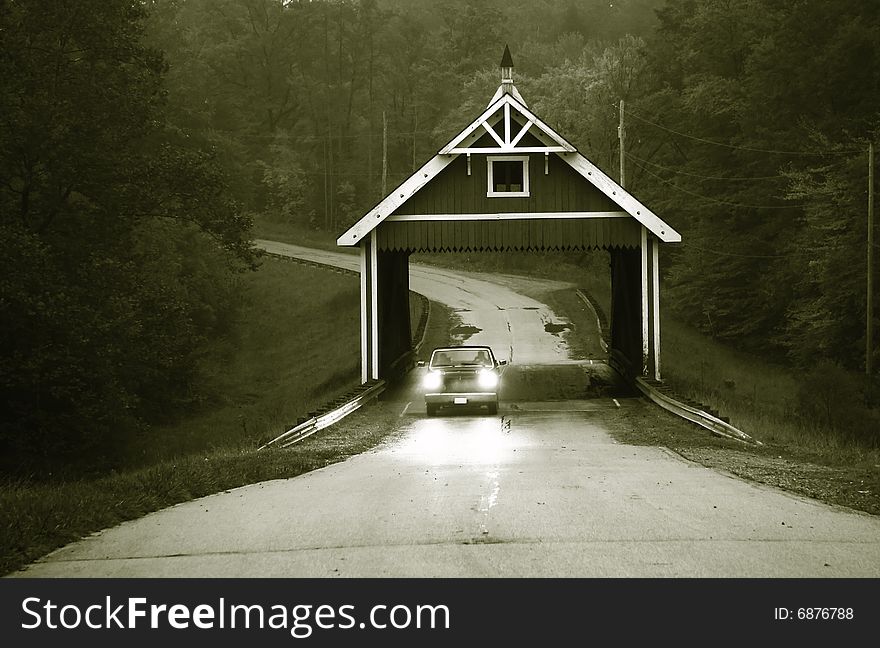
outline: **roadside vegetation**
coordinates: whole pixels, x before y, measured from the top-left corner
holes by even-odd
[[[155,426],[131,447],[125,465],[145,463],[213,448],[251,449],[293,426],[299,418],[322,405],[333,395],[347,391],[360,383],[360,358],[356,351],[360,345],[359,283],[357,277],[268,257],[263,257],[259,270],[242,278],[242,301],[234,335],[216,340],[203,368],[205,397],[183,416],[165,425]]]
[[[359,382],[359,359],[346,350],[359,345],[359,291],[356,278],[266,258],[257,271],[240,277],[240,306],[233,334],[216,339],[205,359],[203,393],[209,395],[172,420],[153,425],[128,439],[124,448],[117,449],[108,468],[107,459],[52,473],[9,475],[0,492],[0,571],[6,572],[83,535],[172,504],[255,481],[296,475],[333,459],[334,452],[255,453],[257,447],[336,392]],[[358,440],[341,452],[360,449]]]
[[[844,369],[839,364],[820,360],[813,366],[803,368],[784,365],[754,354],[733,349],[702,334],[671,316],[665,316],[663,324],[663,377],[679,394],[696,401],[712,405],[714,409],[728,416],[738,427],[767,443],[794,446],[844,460],[872,456],[880,465],[880,445],[877,436],[880,429],[880,411],[867,399],[864,376]]]
[[[0,489],[0,573],[10,572],[58,547],[90,533],[184,501],[263,480],[292,477],[345,458],[376,445],[393,429],[400,413],[380,402],[289,449],[256,451],[259,446],[291,426],[299,418],[360,382],[359,349],[359,285],[355,276],[264,257],[257,271],[242,277],[240,319],[235,326],[239,336],[216,340],[205,369],[211,395],[175,421],[151,427],[114,458],[113,469],[34,476],[7,477]],[[449,313],[434,304],[426,335],[426,346],[444,344]],[[413,328],[418,327],[422,303],[414,299]]]

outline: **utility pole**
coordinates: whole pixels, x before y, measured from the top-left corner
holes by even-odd
[[[327,228],[329,224],[329,204],[328,197],[329,193],[328,186],[328,140],[325,136],[323,143],[324,161],[324,205],[325,209],[324,218],[324,224]]]
[[[383,151],[382,174],[382,185],[381,194],[383,199],[387,194],[387,124],[386,113],[383,109]]]
[[[872,376],[873,370],[873,276],[874,218],[874,144],[870,141],[868,152],[868,196],[867,251],[867,293],[866,316],[866,359],[865,370],[868,377]]]
[[[624,100],[621,98],[619,105],[619,124],[618,128],[619,144],[619,152],[620,156],[619,163],[620,168],[619,179],[619,183],[621,187],[625,187],[625,140],[624,117]]]
[[[412,153],[412,171],[414,172],[416,169],[416,143],[418,123],[418,114],[417,107],[414,106],[413,113],[414,113],[413,126]]]

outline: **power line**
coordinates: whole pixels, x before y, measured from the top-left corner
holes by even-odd
[[[665,179],[648,169],[637,163],[636,164],[640,169],[664,183],[677,190],[697,198],[718,204],[735,207],[755,209],[794,209],[806,207],[806,204],[784,205],[754,205],[732,202],[709,197],[692,191],[679,186]]]
[[[382,134],[373,134],[365,133],[344,135],[340,134],[330,135],[302,135],[296,136],[283,133],[277,134],[259,134],[245,135],[246,139],[271,139],[269,140],[280,139],[302,142],[321,142],[327,140],[360,139],[365,139],[369,138],[378,139],[382,138]],[[429,134],[427,135],[434,135],[434,130],[418,130],[414,131],[407,131],[389,132],[389,137],[398,137]]]
[[[687,172],[682,170],[664,166],[635,156],[630,153],[626,153],[627,157],[634,160],[668,172],[686,176],[709,180],[751,181],[757,181],[786,178],[788,174],[779,174],[768,176],[738,177],[736,176],[711,176]],[[832,168],[846,163],[841,161],[841,163],[827,167]]]
[[[717,255],[741,258],[766,259],[770,259],[789,258],[805,254],[803,250],[794,253],[775,255],[750,255],[727,252],[710,249],[695,245],[689,242],[682,241],[681,246],[686,247]],[[880,244],[872,243],[874,247],[880,248]]]
[[[707,139],[687,134],[667,127],[644,118],[628,110],[627,114],[645,123],[678,136],[708,144],[731,149],[762,153],[785,155],[816,156],[850,154],[862,151],[860,149],[841,149],[837,151],[814,152],[806,151],[790,151],[739,146]]]
[[[768,255],[750,255],[714,250],[683,242],[682,246],[709,253],[715,255],[732,257],[750,259],[775,259],[788,258],[796,255],[794,254]]]
[[[368,173],[366,172],[348,172],[343,170],[335,169],[332,175],[339,177],[357,176],[370,177],[381,177],[381,172]],[[404,179],[410,175],[410,172],[388,172],[388,178],[400,178]],[[324,176],[324,171],[320,171],[300,170],[295,174]]]

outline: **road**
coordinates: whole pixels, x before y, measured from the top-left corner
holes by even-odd
[[[416,266],[412,271],[412,289],[450,305],[467,325],[479,330],[472,339],[513,350],[500,415],[426,418],[418,390],[418,373],[392,394],[387,406],[400,408],[400,428],[377,449],[296,478],[259,483],[183,504],[123,524],[60,549],[15,575],[19,577],[128,576],[211,576],[684,577],[880,577],[880,519],[747,482],[686,461],[667,449],[619,444],[608,434],[622,408],[651,408],[640,398],[581,393],[586,379],[606,378],[604,364],[570,359],[564,340],[544,328],[560,318],[534,297],[561,284],[511,278],[488,282],[486,277]],[[354,256],[265,245],[277,252],[310,256],[313,260],[358,266]]]

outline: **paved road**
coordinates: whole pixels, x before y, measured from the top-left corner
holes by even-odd
[[[663,449],[617,444],[607,433],[622,408],[650,408],[640,398],[576,397],[585,377],[602,378],[602,367],[571,360],[560,338],[544,331],[542,322],[557,318],[549,310],[510,290],[464,274],[415,268],[412,289],[451,304],[490,341],[509,340],[515,351],[500,415],[427,418],[417,393],[418,372],[383,407],[399,407],[401,424],[394,437],[375,450],[296,478],[260,483],[169,508],[106,531],[56,551],[17,576],[614,576],[719,577],[880,576],[880,518],[828,506],[767,487],[754,485],[689,462]],[[536,295],[552,286],[535,281],[519,288]],[[485,304],[503,305],[502,316]],[[325,252],[308,253],[328,260]]]

